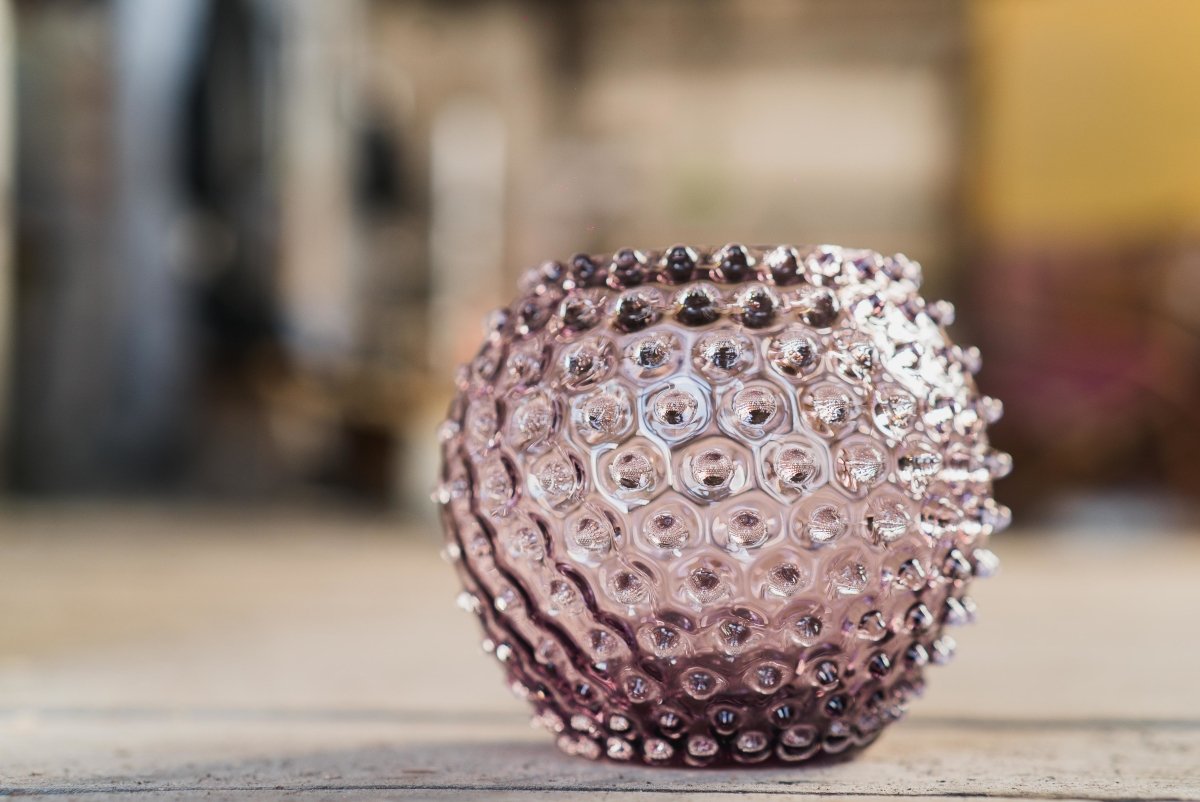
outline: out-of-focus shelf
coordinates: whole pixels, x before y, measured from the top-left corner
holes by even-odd
[[[972,588],[982,613],[979,625],[954,632],[961,648],[954,666],[931,670],[929,691],[910,714],[853,763],[784,769],[669,771],[591,763],[558,755],[546,734],[529,729],[522,706],[505,694],[495,662],[479,654],[476,622],[453,607],[453,573],[436,558],[436,535],[380,520],[182,510],[77,508],[19,510],[0,514],[0,550],[5,568],[0,600],[0,794],[127,798],[131,795],[271,799],[302,794],[301,798],[593,798],[637,792],[637,798],[823,796],[1200,799],[1200,692],[1197,688],[1200,537],[1148,533],[1119,540],[1031,533],[1001,537],[995,545],[1005,564],[1000,576]]]

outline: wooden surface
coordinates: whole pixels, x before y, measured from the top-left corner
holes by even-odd
[[[668,799],[841,798],[1200,799],[1200,536],[1011,535],[995,545],[1005,564],[999,577],[975,586],[981,622],[956,632],[960,655],[950,667],[931,670],[929,692],[865,754],[849,763],[781,769],[670,771],[591,763],[558,755],[545,734],[528,728],[522,707],[503,691],[494,662],[479,653],[475,622],[454,607],[451,571],[436,558],[434,537],[382,521],[161,510],[35,510],[0,512],[0,794],[88,799]]]

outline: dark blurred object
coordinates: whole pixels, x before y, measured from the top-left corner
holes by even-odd
[[[675,242],[836,242],[907,253],[925,266],[924,294],[960,304],[955,336],[983,346],[982,390],[1004,398],[1010,411],[994,437],[1017,461],[1000,494],[1020,520],[1100,494],[1159,510],[1196,507],[1199,426],[1190,404],[1199,372],[1195,243],[1200,241],[1200,105],[1194,102],[1200,68],[1200,5],[1187,0],[1144,0],[1135,12],[1122,0],[908,0],[661,0],[438,2],[431,0],[28,0],[10,5],[15,26],[15,271],[11,304],[0,284],[0,330],[13,329],[9,384],[3,486],[26,494],[173,494],[250,500],[347,499],[427,515],[437,431],[457,365],[469,358],[486,313],[507,300],[523,267],[583,250],[668,246]]]
[[[1013,456],[1017,468],[1005,485],[1005,499],[1030,517],[1052,511],[1107,520],[1116,528],[1138,516],[1164,526],[1195,515],[1200,494],[1200,213],[1200,106],[1195,102],[1200,65],[1200,5],[1182,0],[1150,0],[1135,12],[1119,1],[1056,0],[1044,3],[979,2],[972,5],[973,83],[969,171],[976,260],[966,266],[963,322],[978,332],[984,355],[983,387],[1004,399],[1008,412],[994,436]]]
[[[332,121],[349,132],[326,146],[349,148],[341,163],[360,163],[359,176],[315,173],[323,185],[299,182],[294,159],[319,160],[322,148],[292,146],[309,116],[329,128],[321,94],[286,80],[288,61],[321,65],[321,48],[305,49],[298,40],[361,12],[361,2],[333,12],[318,4],[275,4],[243,0],[144,2],[20,4],[18,231],[17,324],[12,443],[8,456],[8,482],[16,490],[35,493],[186,492],[266,498],[324,486],[348,489],[382,501],[392,494],[390,452],[393,421],[380,414],[364,422],[357,412],[380,382],[347,373],[361,347],[345,324],[332,332],[323,320],[346,321],[348,297],[324,299],[304,287],[304,259],[321,258],[300,244],[305,238],[333,247],[336,255],[320,268],[331,277],[362,273],[344,246],[357,211],[365,229],[387,227],[405,192],[386,124]],[[326,207],[317,227],[293,220],[298,199]],[[368,243],[362,260],[389,243]],[[334,192],[328,179],[343,181],[345,192]],[[349,385],[359,400],[343,399]],[[299,132],[282,128],[290,118]]]
[[[19,3],[19,245],[14,440],[8,456],[10,486],[36,493],[175,492],[271,499],[318,490],[410,506],[427,494],[434,431],[455,365],[466,358],[483,315],[508,295],[517,271],[530,262],[608,243],[662,245],[688,234],[719,244],[734,231],[750,240],[840,238],[922,252],[937,283],[955,249],[951,217],[960,49],[964,16],[949,2],[922,0],[900,9],[876,0],[839,4],[672,3],[648,9],[640,4],[512,2],[462,4],[243,0],[121,0],[87,3]],[[862,104],[877,105],[888,126],[843,125]]]
[[[171,270],[170,233],[184,202],[178,184],[168,177],[179,158],[178,100],[194,42],[194,15],[162,6],[147,7],[143,15],[132,14],[129,4],[55,3],[19,4],[17,27],[16,326],[9,480],[17,489],[43,491],[88,491],[156,485],[180,461],[191,416],[192,352],[183,292]]]
[[[1011,451],[1019,468],[1005,484],[1006,491],[1027,502],[1028,513],[1070,494],[1134,492],[1156,497],[1200,498],[1200,318],[1200,249],[1152,243],[1139,247],[1021,254],[1003,262],[982,263],[973,281],[975,318],[981,325],[987,389],[1005,400],[1006,414],[993,436]]]
[[[181,94],[183,156],[179,168],[189,207],[186,258],[212,371],[238,365],[262,348],[278,348],[281,324],[274,291],[275,233],[278,203],[271,178],[269,142],[272,132],[267,93],[276,81],[267,56],[259,51],[270,46],[258,29],[262,22],[250,3],[239,0],[216,0],[200,31],[201,43]]]

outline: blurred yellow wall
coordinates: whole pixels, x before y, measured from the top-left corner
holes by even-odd
[[[1200,1],[1184,0],[981,0],[973,4],[970,26],[976,50],[972,143],[975,168],[971,194],[981,235],[993,242],[1115,241],[1188,235],[1200,231],[1200,30]]]

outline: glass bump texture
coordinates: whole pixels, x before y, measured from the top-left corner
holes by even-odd
[[[977,391],[978,352],[949,340],[950,306],[920,297],[920,267],[903,256],[829,246],[730,246],[711,249],[685,246],[574,257],[528,271],[516,302],[490,317],[481,349],[457,374],[456,396],[439,434],[443,461],[437,490],[449,559],[462,579],[460,606],[480,617],[484,650],[503,665],[510,686],[564,751],[581,757],[662,765],[777,764],[857,751],[872,742],[922,691],[928,666],[948,663],[956,648],[950,629],[975,618],[968,585],[998,567],[987,540],[1009,523],[1010,513],[992,497],[992,483],[1007,473],[1012,460],[989,446],[986,428],[1001,416],[1001,403]]]

